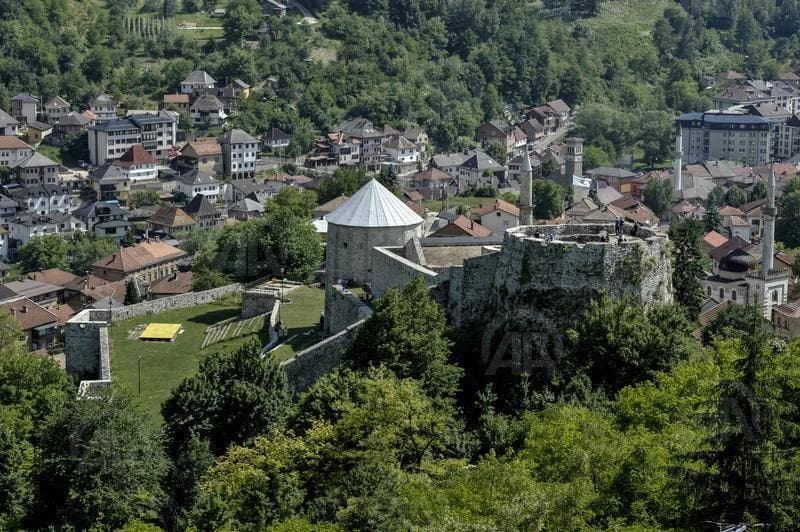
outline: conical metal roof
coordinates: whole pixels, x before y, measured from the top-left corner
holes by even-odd
[[[372,179],[360,189],[346,202],[326,217],[328,223],[342,226],[363,227],[401,227],[417,225],[422,223],[422,218],[376,180]]]

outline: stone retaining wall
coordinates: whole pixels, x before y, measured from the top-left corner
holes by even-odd
[[[436,284],[437,272],[415,263],[402,256],[404,247],[377,247],[372,249],[372,294],[376,299],[381,297],[392,287],[396,286],[401,289],[412,280],[421,275],[428,286]]]
[[[307,390],[319,379],[332,371],[339,365],[344,351],[351,343],[358,328],[363,324],[363,320],[351,325],[342,331],[305,350],[298,353],[292,358],[283,362],[281,366],[286,372],[290,389],[295,392],[301,392]]]
[[[345,329],[349,326],[366,318],[372,314],[373,310],[351,292],[340,285],[334,285],[326,290],[326,306],[325,323],[326,331],[331,334],[336,334]]]
[[[150,314],[156,314],[170,310],[180,309],[203,304],[207,304],[230,294],[243,292],[243,284],[236,283],[200,292],[192,292],[145,302],[110,310],[110,321],[115,322]]]

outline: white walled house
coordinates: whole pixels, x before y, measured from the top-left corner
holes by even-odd
[[[12,200],[16,202],[21,210],[27,213],[44,215],[57,212],[66,213],[72,212],[76,206],[74,203],[77,196],[63,187],[56,185],[33,185],[31,186],[12,186],[6,187],[7,194]]]
[[[1,109],[0,110],[0,135],[7,136],[17,136],[19,133],[19,129],[20,125],[18,121],[8,113]]]
[[[176,184],[175,190],[189,198],[193,198],[198,195],[204,195],[209,201],[214,202],[220,197],[220,183],[210,175],[196,169],[194,169],[181,175]]]
[[[156,167],[156,160],[152,155],[139,144],[135,144],[118,160],[113,164],[122,170],[124,175],[133,182],[145,182],[157,180],[158,173]]]
[[[397,136],[384,145],[384,150],[391,162],[401,165],[415,163],[419,161],[421,152],[420,148],[412,142],[407,139],[403,136]]]
[[[71,110],[70,104],[62,98],[58,96],[55,96],[46,102],[44,108],[44,113],[48,122],[54,124],[69,114]]]
[[[210,95],[203,95],[196,99],[194,103],[190,106],[190,117],[193,123],[198,126],[219,126],[224,125],[228,117],[224,105],[216,96]]]
[[[69,213],[54,213],[42,215],[30,213],[26,213],[13,219],[8,222],[9,230],[9,237],[12,242],[11,248],[17,249],[28,242],[32,239],[37,237],[52,234],[62,234],[85,230],[85,225]]]
[[[112,120],[117,118],[117,110],[115,101],[108,94],[101,92],[100,94],[90,101],[89,108],[91,112],[95,115],[97,122]]]
[[[265,147],[271,150],[275,150],[284,149],[288,147],[290,143],[290,136],[278,128],[272,128],[270,132],[264,135],[263,139]]]
[[[187,78],[180,83],[180,93],[192,95],[196,90],[203,89],[211,89],[215,88],[217,82],[206,71],[193,71]]]
[[[259,141],[241,129],[233,129],[219,139],[223,154],[223,172],[225,176],[236,178],[252,177],[255,173],[255,168],[258,152]]]
[[[18,164],[32,155],[35,149],[18,138],[13,136],[0,136],[0,166],[14,167]]]

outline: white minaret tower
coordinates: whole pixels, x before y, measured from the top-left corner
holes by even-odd
[[[774,264],[774,249],[775,227],[776,210],[775,203],[775,186],[774,165],[770,164],[769,176],[767,187],[767,202],[766,207],[763,212],[764,218],[764,231],[762,243],[762,255],[761,274],[764,279],[773,268]]]
[[[682,127],[678,123],[677,131],[676,144],[674,158],[674,191],[679,192],[682,188],[682,154],[683,156],[682,147]]]
[[[532,184],[533,176],[533,170],[528,151],[526,147],[522,156],[522,160],[520,168],[520,199],[519,203],[520,209],[520,225],[531,225],[533,222],[532,218],[533,210]]]

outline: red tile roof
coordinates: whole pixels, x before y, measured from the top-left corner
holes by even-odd
[[[187,254],[186,252],[160,241],[155,241],[151,242],[144,242],[130,247],[126,247],[111,255],[99,260],[92,265],[96,268],[120,271],[127,273],[132,273],[156,264],[180,258]]]
[[[27,331],[36,327],[58,322],[57,316],[29,299],[24,297],[17,298],[0,303],[0,312],[4,311],[10,313],[23,331]]]
[[[140,166],[150,164],[155,164],[155,158],[139,144],[135,144],[128,149],[119,159],[116,163],[117,166],[125,167],[136,166]]]
[[[513,216],[519,217],[520,211],[518,207],[504,200],[497,198],[492,203],[484,204],[479,204],[479,206],[471,209],[470,214],[474,216],[479,217],[499,210],[500,211],[505,212]]]
[[[430,235],[431,237],[444,236],[457,236],[459,233],[465,235],[475,237],[484,237],[492,234],[491,230],[468,218],[462,215],[459,215],[447,225],[438,230]]]
[[[15,149],[33,149],[33,148],[18,138],[13,136],[0,136],[0,149],[6,149],[10,150]]]
[[[703,236],[703,241],[712,248],[717,248],[727,243],[728,242],[728,238],[721,234],[717,232],[712,230]]]
[[[66,287],[70,285],[80,278],[78,276],[66,271],[56,268],[52,268],[38,272],[32,272],[27,274],[27,277],[32,280],[57,286]]]

